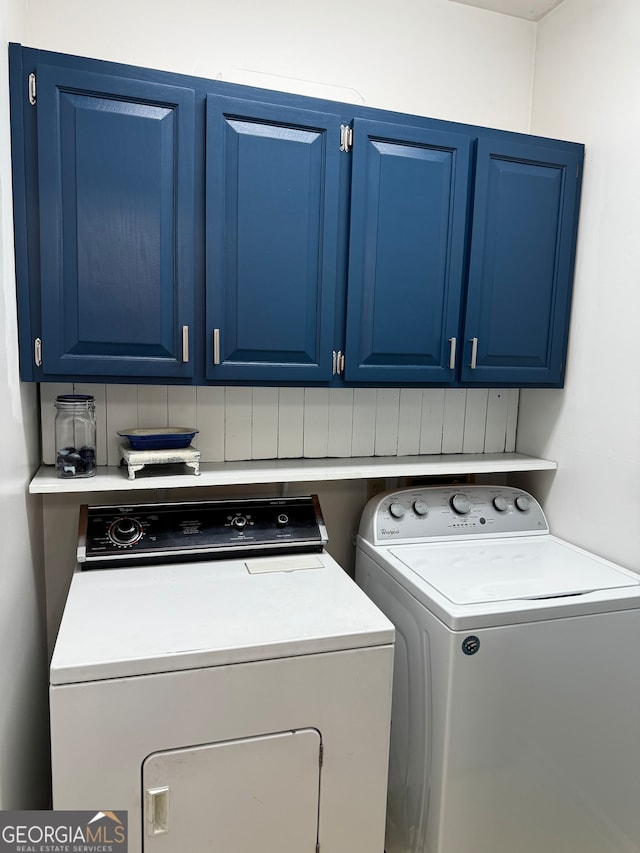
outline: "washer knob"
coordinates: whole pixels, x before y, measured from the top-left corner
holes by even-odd
[[[458,514],[463,515],[469,513],[472,504],[466,495],[458,493],[451,498],[451,505],[453,510]]]
[[[507,499],[503,496],[496,496],[493,500],[493,504],[496,510],[500,512],[506,512],[509,505]]]
[[[413,508],[415,512],[418,516],[427,516],[429,509],[428,504],[423,499],[418,499],[413,503]]]
[[[239,530],[243,530],[247,523],[247,519],[243,516],[235,516],[232,521],[232,525]]]
[[[390,505],[389,509],[390,513],[394,518],[399,519],[403,518],[406,511],[404,506],[397,502],[395,502]]]
[[[287,525],[289,522],[289,517],[284,513],[282,513],[278,515],[277,520],[277,524],[279,527],[283,527]]]
[[[525,512],[530,508],[531,504],[531,499],[526,495],[518,495],[515,499],[515,504],[518,510]]]

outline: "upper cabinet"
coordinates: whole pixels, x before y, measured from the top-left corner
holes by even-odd
[[[440,384],[452,382],[455,376],[455,355],[464,285],[467,208],[471,147],[470,136],[360,119],[353,121],[353,154],[345,358],[345,379],[356,382]]]
[[[564,377],[583,153],[582,145],[492,130],[10,46],[14,195],[21,371],[23,379],[198,383],[538,386],[560,387]]]
[[[514,385],[560,385],[564,374],[577,222],[578,194],[582,155],[571,148],[560,148],[552,142],[535,145],[516,142],[507,138],[479,139],[476,158],[476,173],[464,340],[464,357],[461,364],[461,378],[465,383]]]
[[[331,379],[336,291],[340,116],[208,94],[206,106],[206,377],[213,380],[327,382]]]
[[[192,377],[194,370],[189,338],[194,332],[194,127],[195,101],[194,90],[41,64],[37,65],[37,147],[39,222],[39,316],[34,317],[35,340],[40,339],[42,378],[56,378],[61,375],[140,377]]]

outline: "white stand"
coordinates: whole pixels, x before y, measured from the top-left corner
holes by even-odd
[[[120,456],[127,466],[128,470],[128,480],[134,480],[136,472],[143,469],[145,465],[152,465],[178,463],[183,463],[193,469],[194,475],[199,475],[200,451],[190,446],[186,448],[150,450],[134,450],[122,443],[119,448]]]

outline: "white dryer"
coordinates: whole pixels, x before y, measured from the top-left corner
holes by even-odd
[[[322,547],[327,539],[316,498],[281,499],[82,508],[79,550],[81,570],[74,574],[50,669],[53,802],[55,809],[128,810],[129,853],[181,853],[206,850],[215,853],[318,853],[383,853],[394,628]]]
[[[640,576],[551,536],[541,508],[527,492],[507,487],[460,486],[407,489],[376,497],[365,508],[358,539],[356,581],[396,626],[386,853],[639,853],[640,843]]]

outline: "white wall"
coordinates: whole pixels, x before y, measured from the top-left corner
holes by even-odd
[[[43,383],[40,387],[42,430],[42,462],[54,466],[56,459],[54,428],[56,395],[82,393],[93,395],[96,403],[97,465],[119,466],[122,439],[117,432],[132,428],[190,427],[200,430],[194,439],[202,463],[243,460],[425,455],[447,453],[501,453],[515,450],[519,389],[404,388],[394,389],[204,387],[143,385],[110,385],[83,383]]]
[[[519,131],[528,130],[536,27],[533,23],[440,0],[375,0],[304,2],[289,0],[236,0],[229,2],[206,0],[112,0],[108,3],[94,3],[83,0],[29,0],[29,24],[25,41],[30,46],[221,79],[365,103],[372,106]]]
[[[46,807],[48,802],[48,730],[47,681],[43,621],[44,607],[41,541],[42,512],[41,501],[27,498],[27,485],[38,463],[38,413],[36,388],[20,385],[18,374],[15,288],[13,249],[8,93],[7,41],[18,39],[24,31],[23,6],[20,0],[4,0],[0,6],[0,319],[4,344],[0,349],[0,431],[4,448],[0,484],[0,539],[2,550],[0,565],[0,809]]]
[[[635,0],[567,0],[539,24],[532,131],[585,142],[586,154],[566,391],[522,391],[517,449],[554,459],[560,464],[556,475],[538,486],[555,533],[633,569],[640,570],[640,206],[640,162],[637,149],[640,136],[640,50],[640,4]]]

